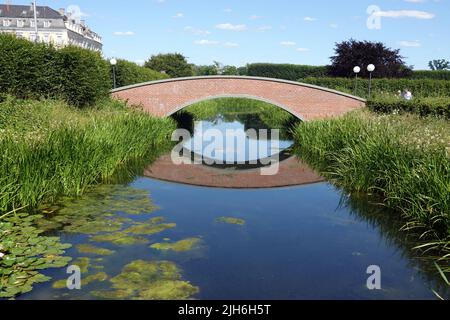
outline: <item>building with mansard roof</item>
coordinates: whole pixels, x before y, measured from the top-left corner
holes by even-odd
[[[0,4],[0,32],[14,34],[18,37],[33,41],[37,41],[52,44],[56,47],[64,47],[70,45],[76,46],[96,51],[101,51],[103,46],[101,37],[87,26],[83,20],[77,21],[67,14],[64,9],[55,10],[47,6],[36,6],[37,26],[37,35],[36,30],[33,5],[16,5]]]

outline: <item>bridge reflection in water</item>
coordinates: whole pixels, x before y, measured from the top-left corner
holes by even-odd
[[[324,181],[324,179],[305,163],[296,157],[292,156],[280,162],[278,174],[271,176],[263,176],[259,168],[247,169],[240,169],[236,167],[226,168],[220,168],[197,164],[187,164],[175,165],[171,159],[170,154],[160,158],[145,170],[144,175],[151,178],[183,184],[211,187],[224,188],[233,188],[237,189],[246,188],[274,188],[310,184]]]

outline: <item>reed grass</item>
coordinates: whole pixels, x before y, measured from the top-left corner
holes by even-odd
[[[447,120],[430,117],[424,118],[414,115],[378,115],[365,110],[351,113],[339,119],[325,120],[301,124],[295,129],[296,153],[318,170],[334,183],[342,187],[349,192],[362,192],[374,195],[380,199],[381,204],[401,213],[405,221],[404,231],[414,231],[418,236],[419,244],[415,249],[424,253],[439,252],[437,259],[445,272],[449,272],[450,252],[450,124]]]
[[[101,182],[114,175],[117,170],[136,159],[151,159],[169,147],[170,135],[176,126],[170,119],[157,119],[137,110],[127,108],[120,102],[109,100],[102,101],[94,108],[79,110],[59,101],[21,101],[10,97],[0,105],[0,213],[24,206],[35,207],[44,201],[52,202],[60,195],[80,195],[90,186]]]

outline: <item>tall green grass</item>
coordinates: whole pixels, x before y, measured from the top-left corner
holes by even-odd
[[[376,115],[366,111],[358,111],[338,119],[326,120],[300,124],[295,130],[296,152],[333,182],[350,192],[362,192],[372,194],[381,200],[382,204],[401,213],[406,222],[405,229],[419,231],[422,245],[417,248],[426,251],[431,249],[443,252],[442,256],[448,268],[450,257],[450,185],[450,124],[447,120],[432,118],[423,118],[413,115]]]
[[[128,109],[120,102],[105,100],[94,109],[80,110],[73,108],[62,102],[54,101],[22,101],[9,98],[0,105],[0,212],[24,206],[35,207],[44,201],[51,202],[61,195],[80,195],[91,185],[101,182],[114,175],[116,171],[137,159],[151,159],[169,147],[170,135],[175,128],[173,121],[166,119],[157,119],[137,110]]]

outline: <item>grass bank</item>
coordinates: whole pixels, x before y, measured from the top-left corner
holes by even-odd
[[[137,159],[150,159],[168,148],[171,134],[176,125],[169,119],[156,119],[140,111],[126,108],[123,103],[107,99],[99,103],[93,108],[79,110],[59,101],[41,101],[19,100],[9,97],[0,104],[0,212],[26,206],[32,208],[43,202],[53,202],[59,195],[81,195],[90,185],[105,181],[128,163]]]
[[[352,193],[359,192],[371,194],[382,200],[382,204],[401,213],[405,221],[404,229],[414,232],[418,237],[418,251],[434,253],[443,273],[450,273],[450,124],[447,120],[434,118],[423,118],[412,114],[398,115],[378,115],[365,110],[352,113],[338,119],[319,121],[301,124],[295,129],[296,152],[304,159],[334,183]]]

